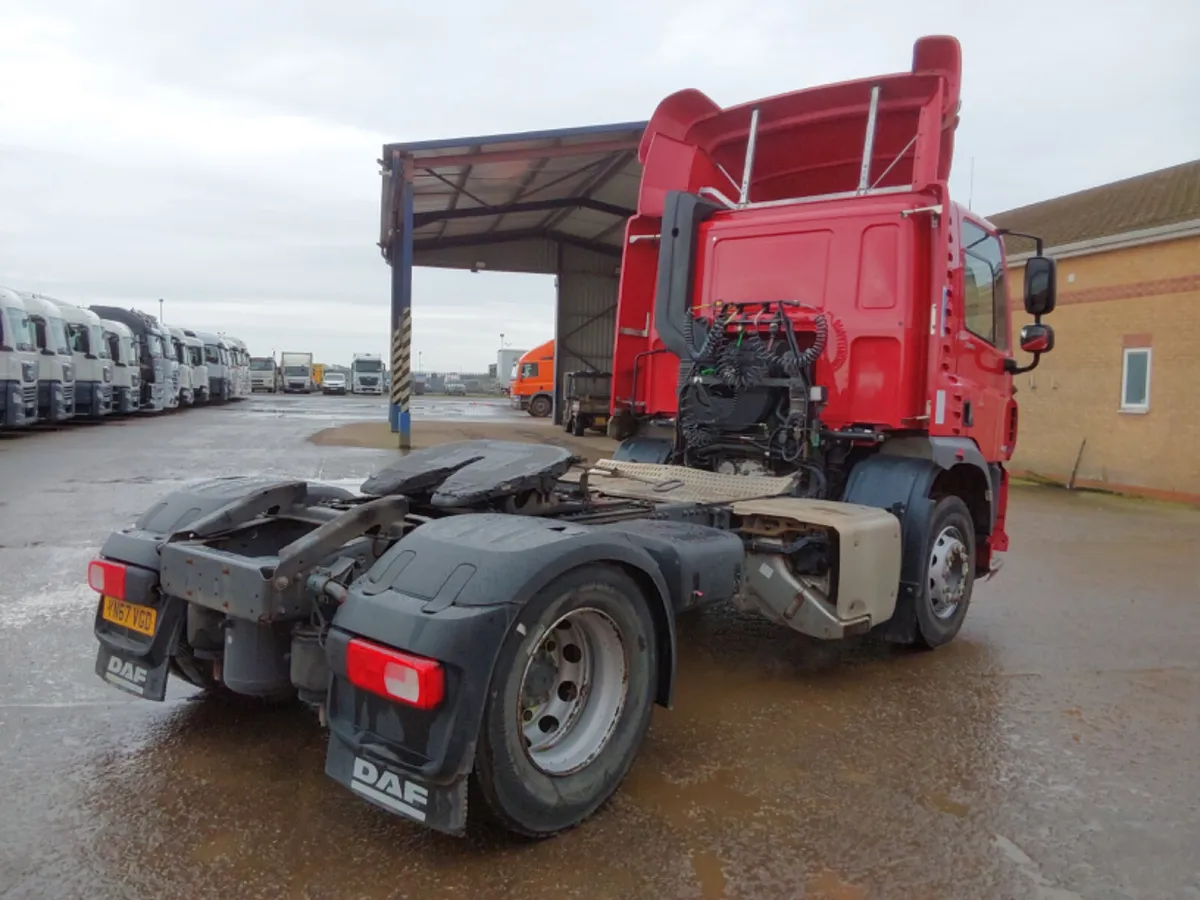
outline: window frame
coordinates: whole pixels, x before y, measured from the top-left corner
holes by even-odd
[[[972,335],[1002,353],[1010,353],[1012,343],[1009,316],[1008,276],[1004,243],[1000,236],[973,219],[964,217],[960,224],[959,235],[962,257],[962,317],[963,327]],[[991,273],[991,300],[989,320],[991,336],[981,334],[970,327],[967,305],[967,280],[968,258],[987,266]],[[999,262],[995,265],[975,249],[993,240],[999,252]],[[983,237],[968,242],[968,228],[978,231]]]
[[[1125,347],[1122,353],[1121,389],[1119,411],[1123,413],[1138,414],[1145,414],[1149,412],[1151,399],[1152,365],[1152,347]],[[1146,358],[1145,380],[1144,387],[1144,401],[1140,403],[1131,403],[1127,401],[1127,397],[1129,382],[1129,361],[1131,354],[1144,354]]]

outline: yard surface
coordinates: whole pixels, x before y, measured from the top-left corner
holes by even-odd
[[[200,476],[263,472],[356,484],[396,454],[380,398],[257,397],[232,406],[0,440],[0,753],[0,897],[593,898],[1090,898],[1200,898],[1200,775],[1195,748],[1200,744],[1200,511],[1041,488],[1018,488],[1010,501],[1012,548],[1000,576],[979,588],[960,639],[932,654],[868,644],[820,645],[752,616],[717,608],[683,618],[676,709],[657,711],[639,761],[612,803],[580,829],[546,843],[525,844],[479,829],[462,841],[434,835],[366,805],[322,774],[326,738],[313,716],[298,707],[256,713],[204,699],[174,683],[164,705],[132,700],[93,675],[95,597],[85,586],[85,567],[110,529],[127,524],[164,493]],[[601,438],[574,439],[497,401],[422,397],[414,405],[417,446],[469,436],[563,442],[594,458],[610,446]]]

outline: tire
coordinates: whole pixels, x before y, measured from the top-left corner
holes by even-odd
[[[539,418],[543,418],[549,416],[552,410],[552,402],[548,396],[544,395],[539,395],[532,398],[529,405],[529,414],[534,417]]]
[[[946,496],[937,501],[932,513],[922,566],[922,589],[917,595],[915,605],[918,643],[929,650],[948,644],[959,632],[968,610],[974,586],[975,533],[973,521],[965,502],[957,496]]]
[[[546,838],[577,826],[610,799],[628,773],[648,729],[657,683],[657,647],[654,624],[644,595],[633,579],[615,565],[591,564],[572,570],[547,585],[524,607],[500,651],[491,681],[470,785],[488,816],[503,828],[530,838]],[[570,714],[570,725],[557,734],[550,730],[546,747],[528,743],[527,730],[538,738],[558,721],[551,713]],[[535,668],[548,660],[533,654],[555,643],[561,668]],[[575,687],[577,700],[564,691],[574,681],[558,679],[564,674],[594,675]],[[522,691],[528,670],[532,689],[547,700],[532,711],[526,704],[539,702]],[[570,634],[578,640],[573,660],[570,651]],[[545,638],[565,634],[569,637],[556,643]],[[624,676],[613,661],[624,659]],[[567,627],[555,627],[569,616]]]
[[[581,417],[575,417],[572,421],[572,429],[571,433],[576,437],[583,437],[587,430],[588,425],[590,421]]]
[[[565,419],[562,427],[565,432],[571,433],[573,428],[574,419],[570,418]]]

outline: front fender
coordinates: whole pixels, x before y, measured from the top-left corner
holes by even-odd
[[[349,590],[349,595],[336,614],[327,647],[333,678],[328,714],[330,729],[349,745],[371,747],[376,753],[434,783],[447,784],[469,772],[498,653],[521,608],[555,578],[579,566],[595,562],[614,562],[628,569],[644,587],[659,626],[660,703],[669,699],[675,661],[675,622],[666,582],[654,559],[625,535],[541,518],[493,514],[452,516],[422,525],[392,547]],[[345,680],[345,647],[351,636],[359,636],[400,650],[440,661],[447,669],[446,701],[433,713],[405,708],[353,690]]]

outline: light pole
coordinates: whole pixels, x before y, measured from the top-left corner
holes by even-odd
[[[163,317],[163,299],[159,298],[160,315],[159,318],[160,324],[165,324],[165,321]]]
[[[422,352],[418,350],[418,371],[423,372],[422,356]]]

